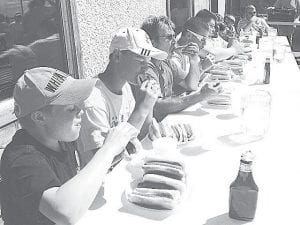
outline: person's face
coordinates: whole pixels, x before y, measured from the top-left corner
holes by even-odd
[[[210,20],[207,24],[209,28],[209,36],[211,37],[215,36],[216,28],[215,30],[216,25],[216,21],[212,19],[213,20]]]
[[[150,57],[148,57],[142,56],[128,50],[123,50],[125,51],[121,51],[121,59],[120,57],[121,68],[123,68],[125,73],[124,74],[126,80],[130,82],[133,82],[137,76],[137,75],[142,74],[146,71],[147,65],[147,64],[150,60]]]
[[[158,30],[157,39],[154,44],[154,48],[155,47],[170,54],[175,45],[176,42],[175,37],[175,33],[172,28],[168,26],[165,24],[164,24],[160,26]]]
[[[204,30],[196,32],[198,33],[188,30],[186,31],[189,33],[190,33],[190,42],[193,42],[197,44],[199,48],[200,49],[201,49],[205,46],[206,42],[206,38],[208,37],[209,33],[209,31],[208,30],[204,31]]]
[[[247,9],[246,14],[246,19],[250,20],[252,17],[256,16],[256,10],[252,8],[248,8],[250,9]]]
[[[74,141],[78,139],[81,126],[81,122],[82,110],[78,106],[71,104],[73,105],[51,105],[46,111],[42,111],[44,118],[44,129],[49,138],[56,140],[67,142]]]

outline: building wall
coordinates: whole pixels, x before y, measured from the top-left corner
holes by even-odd
[[[224,16],[225,10],[225,4],[226,0],[219,0],[218,3],[218,13],[222,15],[223,16]]]
[[[199,10],[204,9],[208,9],[209,11],[210,7],[210,0],[194,0],[195,8],[195,15]]]
[[[82,53],[82,58],[84,77],[94,76],[105,69],[108,59],[108,49],[110,41],[114,33],[120,28],[126,26],[134,26],[139,27],[145,18],[150,15],[166,15],[166,0],[87,0],[76,0],[76,3],[78,22]]]

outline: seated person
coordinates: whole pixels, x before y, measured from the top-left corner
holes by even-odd
[[[45,67],[39,67],[25,71],[16,84],[13,95],[15,102],[15,114],[22,128],[15,133],[11,142],[6,147],[1,158],[2,194],[1,192],[2,216],[5,224],[24,225],[30,225],[75,224],[90,207],[98,192],[115,154],[122,152],[128,141],[137,136],[138,130],[128,123],[124,123],[110,131],[100,153],[99,151],[90,163],[79,172],[77,171],[80,166],[76,159],[77,147],[76,141],[79,135],[82,111],[77,105],[89,96],[95,84],[95,79],[85,80],[77,80],[58,70]]]
[[[213,64],[213,60],[205,55],[201,56],[199,51],[195,51],[203,49],[206,43],[206,40],[209,34],[209,29],[207,24],[202,23],[197,17],[193,17],[185,22],[183,29],[180,39],[178,41],[179,46],[187,46],[187,48],[181,48],[178,50],[174,49],[176,54],[173,53],[170,59],[174,62],[178,69],[183,68],[182,64],[189,65],[189,61],[193,60],[193,53],[199,54],[200,58],[198,61],[198,70],[200,70],[200,76],[196,77],[192,82],[196,86],[195,89],[197,89],[199,83],[202,78],[202,74],[209,69],[210,69]],[[191,48],[195,43],[198,48],[195,49]],[[179,73],[172,72],[174,76]]]
[[[220,37],[216,31],[216,23],[217,17],[211,12],[205,9],[204,10],[200,10],[196,15],[202,22],[208,25],[210,31],[209,38],[207,38],[206,43],[204,49],[214,55],[215,55],[215,60],[217,61],[221,61],[225,59],[227,59],[235,55],[240,54],[244,52],[244,50],[240,44],[235,40],[231,40],[230,42],[227,42]]]
[[[90,96],[84,103],[83,108],[84,112],[82,120],[82,128],[80,134],[80,139],[83,146],[85,160],[89,161],[98,150],[101,149],[106,140],[106,136],[110,129],[122,122],[127,122],[134,126],[137,130],[141,129],[147,117],[147,123],[145,123],[143,131],[140,138],[143,138],[147,133],[152,121],[152,112],[157,96],[158,85],[152,80],[146,80],[142,85],[140,89],[140,97],[139,101],[135,101],[129,83],[134,81],[138,75],[145,71],[147,63],[151,58],[165,59],[168,54],[153,47],[148,36],[143,30],[136,28],[122,28],[116,33],[111,42],[109,50],[109,62],[104,72],[97,76],[98,81]],[[114,165],[122,159],[122,155],[115,157]]]
[[[152,58],[151,63],[148,64],[148,68],[144,75],[140,76],[139,75],[139,79],[151,78],[159,82],[160,90],[159,97],[154,107],[154,116],[159,122],[169,114],[181,111],[194,104],[203,100],[206,100],[209,96],[214,95],[217,93],[215,90],[211,89],[206,85],[200,90],[198,90],[194,93],[186,96],[173,96],[173,87],[174,83],[178,84],[183,81],[183,77],[173,75],[171,61],[169,60],[160,60]],[[170,57],[172,53],[175,45],[175,34],[173,28],[173,24],[167,17],[163,16],[158,17],[150,16],[144,21],[142,25],[142,29],[146,31],[150,38],[153,46],[168,53]],[[200,61],[194,60],[195,66],[196,71],[199,71],[198,62]],[[137,99],[139,95],[137,91],[134,95]],[[199,58],[196,54],[194,57]]]
[[[260,32],[267,33],[269,28],[269,27],[266,21],[262,18],[257,17],[256,14],[256,10],[255,6],[251,5],[250,5],[245,8],[245,17],[240,20],[237,26],[237,31],[239,34],[242,30],[245,32]]]
[[[169,59],[169,64],[171,68],[173,75],[174,80],[176,80],[179,82],[174,82],[173,87],[173,95],[178,95],[184,92],[188,92],[197,90],[199,82],[203,73],[202,67],[199,67],[200,63],[199,50],[203,48],[205,43],[205,37],[208,33],[208,28],[203,28],[204,24],[200,22],[196,17],[191,18],[184,24],[182,33],[180,38],[178,42],[179,46],[176,46],[173,50]],[[194,32],[195,30],[200,33],[205,36],[199,35]]]
[[[222,30],[220,27],[219,34],[224,40],[228,42],[232,39],[236,38],[237,36],[235,26],[235,17],[229,14],[226,14],[224,17],[224,23],[221,24],[224,26]]]

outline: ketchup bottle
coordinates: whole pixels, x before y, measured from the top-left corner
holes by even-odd
[[[267,57],[265,62],[264,71],[264,79],[263,83],[265,84],[269,84],[270,83],[271,67],[270,58]]]
[[[253,220],[255,215],[257,203],[258,193],[258,188],[253,178],[252,173],[252,164],[254,157],[251,151],[246,151],[241,157],[239,171],[237,176],[230,186],[229,210],[229,217],[233,218],[238,220],[249,221]]]

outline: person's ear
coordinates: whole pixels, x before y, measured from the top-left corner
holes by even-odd
[[[40,124],[44,124],[45,122],[45,114],[44,116],[43,112],[39,111],[34,111],[36,112],[31,113],[31,118],[34,123]]]
[[[157,48],[158,44],[158,37],[157,40],[151,39],[151,44],[152,42],[153,47]]]

